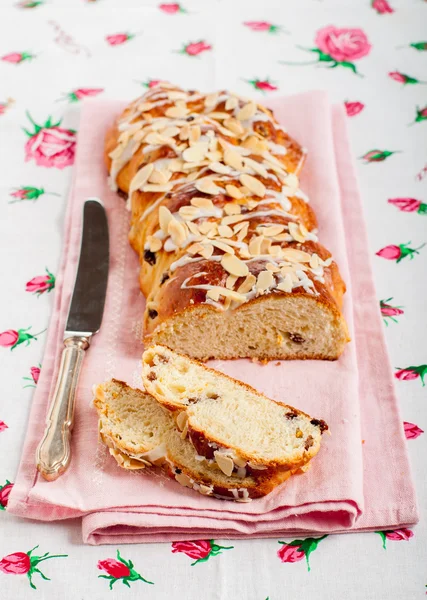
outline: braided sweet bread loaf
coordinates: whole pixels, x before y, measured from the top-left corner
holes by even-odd
[[[105,156],[112,188],[127,196],[131,213],[130,243],[141,259],[140,287],[147,300],[144,321],[145,340],[151,343],[159,343],[198,359],[251,357],[263,360],[282,359],[337,359],[350,339],[341,309],[345,285],[329,252],[317,240],[315,215],[299,186],[298,176],[304,163],[305,152],[275,120],[270,110],[238,96],[224,92],[204,95],[194,91],[186,92],[167,83],[162,83],[128,106],[106,135]]]

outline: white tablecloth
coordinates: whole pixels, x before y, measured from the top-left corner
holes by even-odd
[[[427,264],[427,163],[427,3],[420,0],[378,0],[361,2],[322,0],[209,0],[186,0],[181,6],[146,0],[70,0],[22,1],[4,0],[0,7],[0,236],[2,284],[0,290],[0,370],[2,397],[0,404],[0,509],[7,505],[7,495],[17,470],[31,399],[42,357],[46,329],[52,305],[54,278],[60,255],[64,210],[72,172],[72,160],[81,99],[90,94],[131,100],[158,78],[205,91],[226,88],[257,99],[318,88],[328,90],[334,102],[347,102],[349,126],[367,218],[375,276],[397,386],[422,516],[426,508],[427,492],[425,473],[427,407],[422,378],[427,369],[426,324]],[[409,599],[425,597],[427,548],[424,519],[416,528],[379,535],[375,533],[328,536],[316,544],[289,539],[227,542],[223,540],[173,547],[169,544],[83,547],[79,521],[46,524],[19,520],[0,510],[0,597],[8,600],[29,597],[95,600],[110,598],[162,598],[275,600],[296,597],[382,599]]]

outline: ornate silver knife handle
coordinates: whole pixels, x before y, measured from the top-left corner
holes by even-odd
[[[41,475],[48,481],[56,480],[69,466],[71,458],[71,432],[74,421],[75,395],[85,351],[89,346],[91,335],[85,336],[75,336],[65,339],[58,376],[54,392],[50,402],[50,408],[47,416],[45,433],[36,451],[36,466]]]

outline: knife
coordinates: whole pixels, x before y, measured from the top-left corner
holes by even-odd
[[[92,336],[98,332],[101,325],[106,295],[109,266],[109,239],[108,224],[105,210],[100,200],[96,198],[90,198],[84,202],[83,217],[83,228],[78,268],[64,335],[64,345],[55,389],[50,400],[44,435],[36,451],[36,467],[46,481],[54,481],[67,470],[71,459],[71,432],[74,420],[75,397],[80,373],[85,352],[89,347]]]

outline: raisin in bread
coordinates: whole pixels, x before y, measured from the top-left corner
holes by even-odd
[[[131,388],[124,383],[114,379],[94,387],[94,403],[99,416],[99,431],[100,439],[108,448],[120,467],[129,470],[137,470],[156,467],[183,486],[193,489],[204,495],[243,502],[266,495],[290,477],[294,471],[290,470],[279,470],[274,473],[259,473],[255,476],[251,475],[240,476],[236,473],[230,476],[225,475],[220,469],[208,464],[204,457],[197,455],[193,446],[175,427],[175,421],[171,412],[162,407],[153,397],[143,391]]]
[[[254,102],[223,91],[207,95],[194,91],[187,92],[163,82],[130,104],[107,133],[105,144],[105,158],[112,188],[128,198],[131,215],[130,242],[141,259],[140,286],[147,300],[144,318],[145,343],[166,345],[200,360],[248,357],[263,359],[337,359],[350,339],[341,310],[345,285],[329,251],[318,242],[316,216],[299,186],[298,175],[305,160],[305,151],[275,119],[270,110]]]
[[[302,468],[319,452],[322,434],[329,428],[324,421],[316,419],[288,405],[272,400],[245,384],[165,347],[157,345],[146,350],[143,355],[143,382],[146,390],[164,406],[175,413],[178,427],[184,430],[199,455],[216,462],[223,472],[229,475],[240,469],[244,471],[288,469]]]

